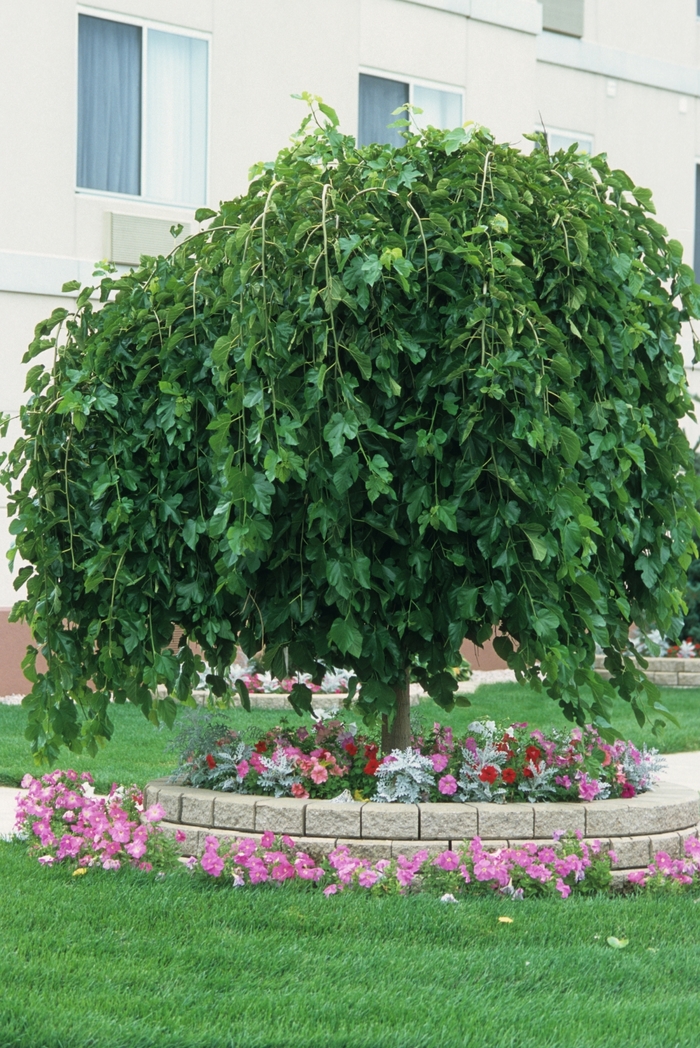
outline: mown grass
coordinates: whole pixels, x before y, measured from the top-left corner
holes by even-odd
[[[63,751],[56,766],[87,770],[94,774],[99,791],[106,791],[113,782],[145,784],[149,779],[169,774],[177,764],[176,753],[166,751],[188,711],[179,713],[174,732],[164,728],[156,729],[134,706],[113,706],[111,715],[115,726],[114,738],[93,758]],[[559,708],[546,695],[538,695],[516,684],[481,685],[471,697],[472,705],[468,708],[458,708],[446,715],[431,700],[423,701],[417,712],[426,727],[438,719],[453,726],[456,732],[464,732],[472,720],[490,718],[503,723],[526,721],[534,728],[564,727],[568,724]],[[680,724],[679,729],[669,722],[660,737],[653,736],[650,724],[640,729],[629,707],[620,700],[612,720],[618,730],[638,745],[645,742],[667,752],[700,750],[700,689],[662,689],[662,701],[676,716]],[[0,705],[0,785],[17,785],[26,772],[37,773],[25,736],[26,712],[20,707]],[[255,725],[266,731],[284,716],[295,725],[308,722],[299,720],[293,712],[254,710],[250,715],[239,709],[216,713],[221,719],[238,728]]]
[[[512,901],[479,897],[450,906],[425,896],[372,898],[350,894],[326,899],[317,891],[270,887],[241,890],[170,873],[161,881],[127,870],[107,874],[95,870],[78,879],[61,869],[45,869],[26,857],[22,843],[0,843],[0,891],[3,902],[0,926],[0,1048],[389,1048],[451,1048],[492,1045],[501,1048],[697,1048],[700,1013],[700,908],[691,896]],[[612,950],[605,942],[609,935],[630,940],[626,949]],[[511,916],[513,924],[498,923],[501,915]]]

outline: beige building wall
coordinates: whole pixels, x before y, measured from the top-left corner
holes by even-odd
[[[700,25],[693,0],[569,0],[585,8],[582,39],[542,30],[542,5],[536,0],[91,0],[83,5],[73,0],[6,0],[0,4],[0,136],[0,347],[3,381],[0,387],[0,409],[16,415],[23,396],[25,367],[20,362],[35,325],[62,300],[60,285],[74,277],[88,283],[95,262],[105,256],[104,216],[106,212],[192,224],[194,210],[76,188],[78,12],[147,19],[164,29],[174,26],[204,35],[209,43],[209,120],[206,205],[216,207],[219,201],[245,191],[250,165],[275,156],[305,115],[305,106],[290,95],[306,90],[321,96],[337,110],[344,131],[357,133],[359,72],[364,71],[462,92],[465,117],[490,127],[496,137],[530,149],[523,136],[540,126],[592,136],[594,151],[607,153],[612,166],[625,168],[636,182],[653,189],[660,221],[686,246],[686,260],[692,263],[695,222],[695,166],[700,157]],[[0,557],[0,620],[15,598],[4,557]],[[10,545],[0,493],[0,550]],[[690,371],[690,382],[700,395],[700,372]],[[4,691],[0,653],[0,692]]]

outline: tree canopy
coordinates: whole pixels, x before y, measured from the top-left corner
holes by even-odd
[[[404,147],[363,146],[339,131],[334,111],[320,103],[276,160],[254,168],[247,194],[196,215],[207,226],[162,258],[144,258],[135,273],[104,276],[98,289],[81,289],[73,312],[61,308],[39,327],[25,360],[52,350],[52,359],[29,369],[22,435],[10,454],[5,476],[26,595],[12,613],[30,623],[36,642],[27,655],[29,734],[39,755],[54,756],[60,744],[91,749],[111,732],[109,700],[136,702],[152,720],[173,720],[177,699],[187,700],[202,664],[190,644],[201,646],[215,693],[229,695],[225,672],[239,644],[248,655],[264,648],[268,665],[277,676],[335,665],[351,669],[360,682],[356,701],[364,716],[392,715],[410,672],[446,710],[456,701],[452,674],[464,637],[483,644],[497,629],[496,649],[521,678],[544,690],[574,719],[608,730],[615,694],[631,702],[641,722],[659,696],[627,649],[630,623],[667,630],[681,613],[684,574],[694,549],[696,483],[680,421],[691,407],[678,340],[682,322],[698,315],[698,290],[678,245],[654,219],[650,194],[600,156],[548,152],[543,139],[525,154],[474,126],[414,133],[406,122]],[[604,682],[592,669],[596,643],[605,651],[612,680]],[[310,690],[298,683],[289,698],[296,710],[310,708]],[[179,650],[169,649],[175,624],[185,633]],[[35,665],[39,649],[48,661],[45,673]]]

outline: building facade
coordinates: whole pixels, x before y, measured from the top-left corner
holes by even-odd
[[[497,139],[530,149],[525,133],[545,128],[552,150],[578,141],[580,150],[607,153],[612,166],[626,169],[637,184],[652,188],[659,219],[684,246],[686,259],[700,271],[700,0],[469,0],[90,0],[27,0],[0,3],[2,149],[0,153],[0,323],[3,378],[0,409],[16,417],[23,395],[25,366],[20,362],[36,323],[69,297],[60,291],[66,281],[89,282],[98,259],[128,266],[172,247],[171,226],[195,229],[194,211],[245,191],[250,165],[274,157],[306,112],[293,95],[305,91],[322,96],[339,114],[342,129],[365,141],[392,141],[391,110],[408,101],[423,109],[421,120],[448,127],[471,119],[490,128]],[[0,694],[24,689],[19,663],[27,640],[27,629],[6,623],[15,596],[9,571],[0,567]],[[0,546],[10,547],[3,494],[0,500]],[[688,350],[691,388],[700,389]]]

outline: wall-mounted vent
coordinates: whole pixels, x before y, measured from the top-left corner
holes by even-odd
[[[579,38],[583,36],[584,22],[584,0],[542,0],[543,6],[543,29]]]
[[[105,250],[105,257],[116,264],[129,265],[138,265],[142,255],[156,256],[169,254],[190,232],[189,224],[185,224],[181,233],[177,238],[173,237],[170,230],[175,223],[171,220],[109,212],[105,212],[104,218]]]

